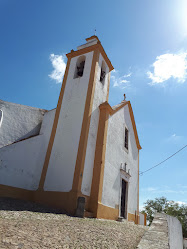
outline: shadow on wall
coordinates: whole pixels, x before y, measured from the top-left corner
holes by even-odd
[[[11,198],[7,198],[3,197],[5,198],[0,198],[0,210],[9,211],[27,211],[43,213],[63,214],[65,214],[66,213],[61,210],[49,207],[45,205],[33,203],[34,202],[25,201]]]
[[[35,125],[37,126],[33,128],[33,129],[23,136],[16,140],[14,141],[17,142],[18,142],[25,139],[30,138],[30,137],[39,135],[42,123],[41,121],[38,125]]]

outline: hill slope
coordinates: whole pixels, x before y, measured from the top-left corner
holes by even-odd
[[[32,203],[10,199],[0,198],[0,249],[27,248],[32,249],[41,248],[50,248],[54,249],[59,248],[117,248],[132,249],[136,247],[147,228],[139,225],[135,225],[129,222],[120,222],[104,220],[81,218],[72,217],[65,214],[59,214],[56,210]]]

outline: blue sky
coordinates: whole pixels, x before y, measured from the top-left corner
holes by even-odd
[[[84,43],[86,38],[94,34],[94,30],[96,27],[98,36],[115,69],[112,74],[109,101],[112,106],[122,101],[124,92],[131,102],[133,109],[142,149],[140,153],[140,170],[143,171],[155,165],[187,144],[187,14],[187,0],[134,0],[130,1],[120,0],[115,2],[110,0],[104,1],[82,1],[42,0],[38,1],[16,0],[0,0],[0,99],[16,103],[47,109],[51,109],[56,107],[61,85],[59,82],[63,75],[66,61],[64,54]],[[171,200],[187,203],[187,149],[185,149],[165,163],[140,177],[140,206],[148,199],[164,196]]]

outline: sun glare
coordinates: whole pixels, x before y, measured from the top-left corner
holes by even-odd
[[[179,24],[181,25],[181,29],[185,36],[187,36],[187,0],[180,0],[182,1],[177,1],[178,5],[178,12]]]

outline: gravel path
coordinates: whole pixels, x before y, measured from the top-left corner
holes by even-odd
[[[40,205],[28,202],[11,199],[0,198],[0,249],[23,249],[27,248],[30,249],[49,248],[53,249],[62,248],[82,249],[93,248],[110,248],[114,249],[117,248],[132,249],[136,247],[147,228],[143,226],[138,225],[128,222],[120,222],[105,220],[81,218],[72,217],[61,213],[57,210]]]

